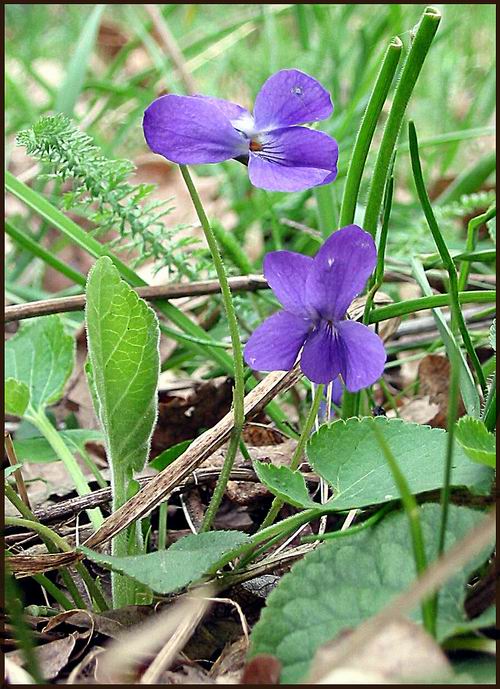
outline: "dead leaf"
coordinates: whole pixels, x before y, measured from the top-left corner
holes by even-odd
[[[359,647],[347,657],[340,667],[332,667],[332,661],[338,640],[334,640],[321,647],[316,654],[312,664],[312,668],[308,681],[317,684],[342,684],[346,683],[389,684],[422,680],[429,681],[445,679],[452,674],[451,666],[439,645],[421,626],[404,618],[392,620],[373,638],[366,645]]]
[[[423,358],[420,363],[418,369],[418,376],[420,385],[419,389],[420,395],[428,395],[431,403],[438,405],[439,411],[428,423],[433,427],[446,428],[447,422],[449,392],[450,370],[450,363],[446,356],[431,354]],[[459,401],[457,419],[465,414],[465,409],[461,397],[459,397]]]
[[[75,632],[63,638],[55,640],[41,646],[37,646],[34,650],[40,670],[40,672],[44,679],[52,679],[56,677],[67,664],[75,647],[77,639],[82,636]],[[11,660],[17,664],[22,665],[24,657],[22,650],[10,651],[6,656]]]
[[[425,425],[431,422],[439,412],[439,405],[431,402],[428,395],[424,397],[418,397],[411,399],[398,408],[399,417],[407,421]],[[397,417],[395,411],[391,409],[387,411],[387,418],[393,418]]]

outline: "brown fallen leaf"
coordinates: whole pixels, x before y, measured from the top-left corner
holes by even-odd
[[[38,663],[41,675],[47,680],[55,678],[66,666],[75,648],[76,642],[81,636],[78,632],[73,632],[66,637],[52,641],[41,646],[37,646],[34,650]],[[6,656],[8,658],[17,664],[22,666],[24,657],[22,650],[10,651]]]
[[[430,402],[430,397],[427,395],[423,397],[417,397],[409,400],[398,408],[399,417],[407,421],[422,424],[429,424],[436,416],[440,410],[439,405]],[[396,412],[392,409],[387,411],[387,418],[396,418]]]
[[[332,665],[333,653],[338,642],[335,640],[321,647],[316,654],[313,661],[309,681],[318,684],[342,684],[346,683],[389,684],[422,680],[427,681],[446,680],[452,673],[451,665],[438,644],[421,626],[404,618],[392,620],[373,638],[365,645],[357,648],[339,668]]]
[[[430,354],[423,358],[420,363],[418,369],[418,375],[420,386],[419,391],[421,395],[428,395],[430,402],[439,406],[439,412],[428,422],[432,427],[446,428],[447,422],[449,393],[450,371],[450,364],[448,358],[442,355]],[[465,409],[461,397],[459,397],[457,419],[464,415]]]

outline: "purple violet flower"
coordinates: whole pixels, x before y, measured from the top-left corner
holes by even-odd
[[[382,374],[386,359],[384,347],[380,337],[365,325],[345,318],[350,303],[362,290],[376,263],[376,248],[371,235],[355,225],[350,225],[335,232],[327,239],[314,258],[287,251],[278,251],[267,254],[264,260],[264,275],[284,309],[271,316],[258,327],[247,342],[244,353],[245,362],[253,369],[262,371],[291,370],[301,349],[300,365],[303,372],[310,380],[318,384],[328,384],[340,374],[348,391],[355,392],[374,383]]]
[[[143,125],[145,138],[151,150],[178,164],[196,164],[215,163],[235,158],[248,164],[249,178],[254,186],[273,191],[294,192],[329,183],[337,176],[338,144],[328,134],[297,125],[323,120],[331,115],[333,108],[330,96],[317,80],[298,70],[280,70],[266,80],[256,98],[253,116],[243,107],[229,101],[201,95],[190,96],[166,95],[155,100],[145,111]]]

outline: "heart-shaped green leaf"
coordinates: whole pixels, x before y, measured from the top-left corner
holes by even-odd
[[[271,654],[277,657],[282,664],[281,683],[299,683],[307,675],[311,661],[319,646],[334,638],[343,630],[352,629],[384,607],[393,597],[411,585],[416,576],[407,516],[402,510],[390,514],[375,526],[348,537],[323,544],[295,565],[269,596],[259,621],[252,632],[250,655]],[[466,584],[470,574],[488,557],[489,551],[473,559],[463,570],[457,571],[441,590],[439,596],[437,627],[438,640],[475,628],[475,620],[468,620],[463,607],[466,594]],[[485,517],[480,512],[450,505],[446,545],[447,550]],[[439,505],[425,504],[419,510],[428,562],[432,562],[437,557],[441,510]],[[420,608],[413,610],[411,619],[422,622]]]
[[[57,454],[46,438],[39,436],[14,441],[14,447],[17,459],[21,462],[43,463],[56,461],[59,459]],[[103,436],[102,432],[97,430],[77,429],[72,429],[58,432],[60,436],[69,447],[76,452],[80,452],[84,449],[87,442],[103,443]]]
[[[184,537],[165,550],[141,555],[125,557],[116,557],[100,554],[82,546],[81,549],[88,558],[115,571],[127,575],[138,582],[161,594],[168,594],[202,578],[224,555],[249,540],[249,536],[237,531],[213,531]]]
[[[338,421],[322,427],[311,438],[307,447],[307,456],[314,471],[325,479],[333,489],[334,494],[330,504],[331,510],[343,510],[383,503],[400,497],[389,467],[374,432],[375,423],[384,435],[412,492],[416,494],[440,488],[443,483],[447,438],[446,431],[395,419],[365,417]],[[465,486],[475,494],[488,494],[493,476],[492,471],[486,467],[471,463],[460,446],[456,444],[454,449],[451,486]]]

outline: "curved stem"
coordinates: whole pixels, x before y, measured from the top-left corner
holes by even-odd
[[[418,196],[430,230],[444,266],[448,273],[452,316],[452,333],[453,325],[457,325],[462,336],[463,342],[472,362],[480,385],[484,393],[486,389],[486,383],[479,359],[472,343],[459,303],[459,292],[457,272],[455,265],[434,215],[424,182],[418,150],[418,144],[416,132],[413,122],[409,122],[409,138],[410,152],[413,174]]]
[[[318,385],[311,406],[310,410],[305,422],[297,445],[291,460],[289,468],[293,471],[298,467],[304,451],[305,446],[313,427],[318,412],[324,389],[324,385]],[[274,521],[284,503],[280,498],[276,497],[273,501],[270,510],[259,528],[260,531],[270,526]]]
[[[382,432],[375,423],[373,428],[379,445],[384,454],[401,497],[405,511],[408,517],[414,557],[417,574],[421,575],[427,567],[427,559],[424,542],[418,507],[415,497],[412,493],[404,475],[401,471],[397,462]],[[422,602],[422,616],[427,632],[434,636],[435,634],[435,607],[432,600],[428,599]]]
[[[394,98],[384,131],[371,183],[364,219],[363,228],[375,237],[377,229],[378,218],[391,160],[408,103],[421,70],[422,66],[440,22],[441,16],[440,12],[432,7],[427,7],[424,12],[403,68],[400,80],[394,94]]]
[[[221,288],[221,293],[229,328],[233,352],[234,368],[233,410],[234,422],[229,445],[222,470],[204,519],[201,531],[209,531],[223,497],[239,444],[239,440],[245,419],[244,412],[244,397],[245,391],[243,353],[237,320],[231,293],[221,254],[215,237],[188,169],[184,164],[179,166],[204,232],[206,240],[210,250]]]
[[[397,36],[389,45],[386,52],[356,138],[346,178],[341,206],[339,223],[340,227],[350,224],[354,221],[357,200],[362,176],[366,160],[376,126],[399,62],[402,48],[402,43]]]

